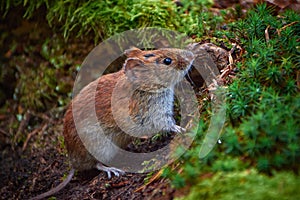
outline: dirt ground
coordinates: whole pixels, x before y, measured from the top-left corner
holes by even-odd
[[[24,150],[20,146],[12,150],[11,145],[1,146],[0,175],[1,177],[0,188],[0,199],[27,199],[44,192],[57,185],[61,182],[63,177],[67,174],[70,168],[65,152],[65,149],[59,145],[59,138],[61,138],[62,120],[58,119],[44,124],[41,131],[32,137]],[[145,187],[147,174],[136,174],[128,173],[120,177],[113,177],[109,180],[104,172],[100,172],[96,170],[77,173],[70,183],[62,190],[57,194],[53,196],[59,199],[158,199],[172,199],[175,190],[171,188],[167,180],[159,178],[155,180]]]

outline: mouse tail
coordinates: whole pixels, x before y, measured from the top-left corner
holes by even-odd
[[[71,180],[74,175],[75,171],[75,170],[76,169],[72,168],[69,173],[66,179],[61,183],[57,186],[55,188],[51,189],[50,190],[35,197],[28,199],[31,200],[39,200],[47,197],[53,195],[58,192],[66,186]]]

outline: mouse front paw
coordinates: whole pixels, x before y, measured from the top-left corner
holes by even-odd
[[[171,131],[177,133],[182,133],[186,132],[186,129],[177,125],[173,125],[175,126],[171,127]]]
[[[124,171],[117,168],[104,166],[102,163],[97,163],[96,168],[99,170],[105,171],[107,173],[108,179],[111,179],[111,174],[112,172],[115,176],[119,177],[120,175],[124,175],[125,173]]]

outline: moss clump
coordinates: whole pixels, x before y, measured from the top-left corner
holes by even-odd
[[[216,173],[213,177],[209,178],[199,181],[196,185],[192,186],[189,194],[185,197],[175,199],[179,200],[183,199],[187,200],[202,199],[206,199],[215,200],[213,199],[229,200],[233,199],[258,200],[272,199],[273,200],[292,200],[300,198],[300,194],[298,188],[300,183],[300,179],[292,173],[280,172],[282,173],[275,173],[273,177],[269,177],[265,175],[260,174],[254,170],[249,170],[245,171],[239,171],[224,173]]]
[[[192,185],[190,194],[185,199],[299,199],[297,188],[299,183],[299,176],[291,173],[300,171],[300,103],[299,82],[298,78],[300,69],[299,49],[300,31],[300,17],[296,12],[288,11],[279,16],[273,16],[271,9],[262,4],[249,11],[246,18],[228,24],[228,30],[216,30],[219,35],[222,31],[229,40],[238,41],[246,51],[241,62],[237,64],[238,73],[228,86],[227,95],[227,116],[225,126],[219,142],[211,152],[204,159],[199,159],[198,153],[202,143],[204,134],[210,122],[210,103],[203,105],[207,110],[201,113],[200,128],[193,147],[182,156],[183,163],[180,175],[168,168],[164,172],[164,176],[171,177],[173,186],[180,187]],[[208,176],[213,178],[200,178]]]
[[[6,13],[10,12],[16,7],[21,5],[24,9],[24,17],[30,18],[38,15],[37,11],[41,9],[46,10],[46,18],[50,26],[62,30],[64,38],[67,38],[72,35],[82,36],[93,35],[96,42],[99,38],[103,39],[113,35],[127,30],[146,27],[155,27],[166,28],[172,30],[177,30],[185,32],[189,32],[190,28],[194,21],[190,13],[185,12],[196,3],[194,2],[184,2],[183,7],[178,7],[172,0],[166,1],[155,0],[147,1],[128,0],[126,1],[115,0],[97,1],[84,1],[80,0],[72,1],[53,1],[43,0],[41,1],[3,1],[0,8]],[[200,5],[206,4],[210,1],[204,1]]]
[[[264,5],[260,5],[254,10],[250,11],[246,19],[238,22],[236,27],[241,34],[238,35],[242,40],[247,52],[244,57],[246,61],[239,68],[240,72],[233,84],[229,86],[228,99],[228,112],[230,123],[223,136],[224,144],[224,151],[230,154],[245,156],[251,160],[259,170],[268,172],[273,168],[278,169],[284,167],[292,169],[299,168],[300,150],[300,101],[299,88],[297,88],[297,72],[299,73],[300,61],[299,56],[300,22],[300,16],[292,11],[285,12],[280,18],[271,15],[271,10]],[[268,41],[265,37],[265,31],[268,31],[269,37]]]
[[[190,34],[203,34],[201,27],[195,29],[197,21],[203,23],[212,19],[212,15],[207,12],[201,12],[210,1],[183,1],[181,6],[176,5],[173,1],[162,1],[158,0],[144,1],[131,0],[125,1],[114,0],[98,1],[84,1],[80,0],[72,1],[61,1],[57,0],[51,1],[46,0],[36,1],[16,0],[12,1],[1,1],[0,8],[3,14],[2,21],[8,23],[0,27],[4,30],[1,36],[1,40],[12,40],[9,44],[5,44],[2,49],[6,49],[4,53],[11,51],[13,56],[8,65],[15,69],[17,82],[16,87],[11,89],[13,91],[15,100],[20,101],[23,108],[33,110],[47,110],[52,107],[58,105],[65,105],[66,97],[71,91],[72,80],[68,79],[77,70],[76,68],[84,59],[83,55],[87,55],[89,53],[78,55],[75,53],[80,51],[80,43],[77,49],[71,49],[73,55],[81,58],[80,62],[73,63],[75,58],[69,55],[69,42],[76,36],[83,36],[87,38],[85,41],[90,43],[90,38],[95,41],[106,38],[117,33],[132,29],[146,27],[157,27],[180,31]],[[18,56],[15,49],[20,49],[33,60]],[[18,29],[14,35],[14,40],[9,36],[10,29]],[[200,18],[196,13],[207,13]],[[205,23],[210,27],[214,27],[213,23]],[[46,20],[51,28],[44,24]],[[3,96],[2,101],[7,100]],[[53,37],[48,40],[47,37]],[[64,48],[68,48],[67,52]],[[63,39],[70,39],[63,41]]]

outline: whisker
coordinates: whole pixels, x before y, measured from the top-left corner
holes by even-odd
[[[190,70],[186,73],[186,76],[194,89],[195,85],[195,84],[191,78],[189,74]]]

